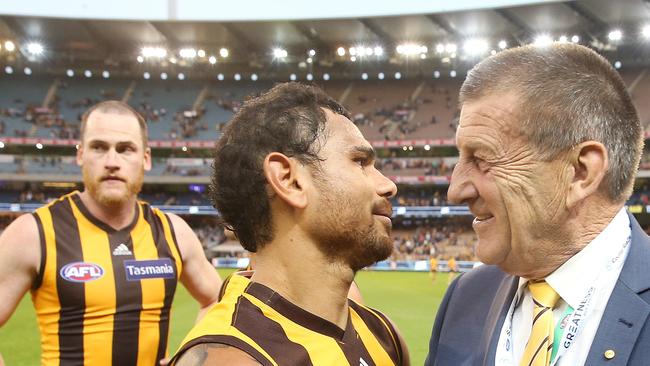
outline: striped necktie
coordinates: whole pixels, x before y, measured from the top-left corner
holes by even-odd
[[[559,299],[559,296],[546,281],[535,282],[529,281],[528,287],[532,295],[534,304],[533,322],[532,329],[519,366],[547,366],[550,364],[553,345],[553,308]]]

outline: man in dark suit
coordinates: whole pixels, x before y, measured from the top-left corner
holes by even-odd
[[[482,61],[469,72],[460,92],[461,113],[456,139],[460,155],[452,176],[448,197],[453,202],[467,204],[475,217],[473,225],[478,237],[477,256],[486,264],[460,277],[451,284],[438,311],[431,338],[426,366],[501,365],[650,365],[650,239],[623,207],[631,192],[643,144],[642,128],[623,81],[607,61],[586,47],[559,43],[544,47],[527,46],[504,51]]]

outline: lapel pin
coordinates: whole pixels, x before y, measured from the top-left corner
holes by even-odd
[[[605,359],[610,360],[614,358],[615,356],[615,351],[611,349],[610,349],[606,351],[605,350],[604,355]]]

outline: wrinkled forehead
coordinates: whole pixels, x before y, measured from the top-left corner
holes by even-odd
[[[109,113],[98,111],[93,111],[89,116],[85,126],[84,137],[84,142],[95,140],[99,140],[109,142],[124,142],[129,141],[141,145],[143,137],[139,122],[137,118],[131,114],[123,113]]]
[[[523,117],[520,112],[520,98],[513,94],[489,96],[473,101],[466,101],[462,106],[456,135],[457,143],[462,143],[464,138],[481,136],[490,137],[501,137],[506,136],[513,137],[520,136],[521,128],[521,118]]]

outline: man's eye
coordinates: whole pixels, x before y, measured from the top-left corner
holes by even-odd
[[[358,164],[359,166],[364,167],[366,165],[367,161],[367,159],[363,158],[358,158],[354,159],[354,162]]]

